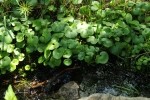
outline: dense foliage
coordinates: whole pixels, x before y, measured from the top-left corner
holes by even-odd
[[[149,67],[150,61],[150,48],[150,3],[145,1],[119,0],[113,0],[110,2],[103,0],[37,0],[0,0],[0,14],[1,12],[0,21],[0,66],[1,74],[5,74],[7,70],[8,71],[12,72],[20,65],[26,70],[32,70],[38,63],[49,67],[54,68],[61,65],[62,63],[67,66],[71,65],[74,59],[87,62],[87,63],[92,64],[96,63],[99,64],[106,64],[110,58],[109,55],[114,55],[127,61],[130,66],[135,66],[139,70],[146,67]]]

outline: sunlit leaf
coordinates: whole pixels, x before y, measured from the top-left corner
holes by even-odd
[[[19,60],[17,59],[13,59],[11,62],[11,64],[16,65],[18,65],[19,64]]]
[[[82,0],[72,0],[72,3],[75,4],[81,4],[82,2]]]
[[[65,50],[63,54],[63,58],[70,58],[72,55],[72,51],[69,49],[65,49]]]
[[[7,100],[17,100],[17,98],[13,90],[11,85],[9,85],[7,90],[6,90],[4,99]]]
[[[42,56],[41,55],[38,59],[38,61],[39,65],[40,63],[44,63],[42,62],[46,59]]]
[[[32,68],[31,67],[30,65],[25,65],[25,67],[24,67],[26,71],[28,71]]]
[[[95,11],[99,9],[100,7],[100,3],[97,1],[92,1],[92,3],[91,10]]]
[[[64,59],[63,63],[65,64],[63,65],[70,66],[72,64],[72,60],[70,59]]]

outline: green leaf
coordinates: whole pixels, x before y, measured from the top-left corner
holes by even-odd
[[[127,13],[125,17],[126,22],[128,22],[128,23],[132,21],[132,15],[129,13]]]
[[[76,29],[74,28],[72,28],[68,26],[68,27],[65,28],[65,36],[68,38],[76,38],[78,34]]]
[[[46,48],[48,50],[53,50],[59,47],[59,44],[57,40],[58,39],[52,38],[51,42],[50,42]]]
[[[102,38],[101,40],[104,46],[108,48],[114,45],[113,44],[113,43],[110,39],[106,38]]]
[[[7,100],[17,100],[17,97],[16,97],[11,85],[9,85],[7,90],[6,90],[4,99]]]
[[[55,59],[59,59],[63,56],[64,50],[63,48],[57,48],[59,49],[55,49],[53,52],[53,56]]]
[[[16,37],[16,41],[18,42],[22,42],[24,39],[24,34],[20,33],[18,33]]]
[[[13,39],[12,39],[10,35],[7,35],[4,37],[5,43],[9,43],[8,44],[12,42]]]
[[[21,61],[23,61],[25,57],[25,54],[24,53],[20,53],[18,56],[18,60]]]
[[[101,54],[99,55],[97,55],[96,58],[96,63],[97,63],[100,64],[98,63],[105,64],[108,62],[109,56],[107,52],[103,51],[99,53]]]
[[[11,61],[10,57],[6,56],[2,59],[2,66],[4,67],[8,67],[10,65]]]
[[[26,71],[29,71],[31,68],[31,66],[29,65],[27,65],[24,67]]]
[[[46,43],[51,39],[51,36],[50,29],[46,29],[48,28],[42,30],[42,36],[40,37],[40,41]]]
[[[38,43],[38,36],[31,36],[27,38],[27,41],[28,45],[33,46],[35,46],[36,47]]]
[[[92,3],[91,10],[94,11],[98,10],[100,7],[100,3],[97,1],[92,1]]]
[[[55,68],[53,67],[60,66],[61,62],[61,59],[56,59],[53,57],[51,57],[49,63],[50,67]]]
[[[84,60],[85,56],[85,52],[79,52],[78,56],[78,60]]]
[[[82,0],[73,0],[72,3],[75,4],[81,4],[82,2]]]
[[[72,60],[70,59],[64,59],[63,63],[65,64],[63,65],[70,66],[72,64]]]
[[[51,11],[56,11],[57,9],[54,5],[50,5],[49,7],[48,5],[48,10]]]
[[[81,6],[79,10],[79,12],[83,15],[89,15],[90,11],[89,7],[87,6]]]
[[[26,0],[27,3],[31,6],[36,6],[38,2],[37,0]]]
[[[19,64],[19,60],[17,59],[13,59],[10,64],[14,65],[18,65]]]
[[[87,38],[87,42],[90,42],[92,44],[96,44],[98,42],[98,38],[97,40],[94,36],[89,36],[89,38]]]
[[[44,62],[44,60],[45,60],[43,56],[42,56],[38,58],[38,63],[40,64]]]
[[[14,50],[15,46],[13,44],[9,44],[8,46],[7,44],[7,51],[8,53],[12,53]]]
[[[51,51],[46,49],[45,49],[44,53],[44,57],[47,59],[50,57],[51,53]]]
[[[64,29],[66,25],[64,22],[60,22],[56,21],[50,26],[52,27],[52,31],[57,32],[62,32]]]
[[[63,58],[70,58],[72,55],[72,51],[69,49],[65,49],[65,50],[63,54]]]

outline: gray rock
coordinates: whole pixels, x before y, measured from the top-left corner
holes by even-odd
[[[140,97],[130,97],[118,96],[114,96],[110,94],[96,93],[91,95],[88,97],[84,97],[77,100],[150,100],[150,98]]]
[[[53,98],[56,98],[52,100],[75,100],[79,99],[79,87],[77,83],[73,81],[70,82],[65,84],[59,89],[57,93],[53,95]]]

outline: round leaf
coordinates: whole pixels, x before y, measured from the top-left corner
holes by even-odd
[[[72,64],[72,60],[70,59],[64,59],[63,63],[65,64],[63,65],[70,66]]]
[[[55,59],[59,59],[63,56],[64,50],[63,48],[57,48],[59,49],[55,49],[53,52],[53,56]]]
[[[29,71],[31,68],[31,66],[29,65],[27,65],[24,67],[26,71]]]
[[[82,0],[73,0],[72,3],[75,4],[81,4],[82,2]]]
[[[17,59],[13,59],[11,62],[11,64],[16,65],[18,65],[19,64],[19,60]]]
[[[109,56],[107,52],[103,51],[99,54],[101,55],[97,55],[96,58],[96,63],[97,63],[100,64],[98,63],[105,64],[108,62]]]
[[[61,62],[61,59],[56,59],[53,57],[51,57],[49,63],[50,67],[55,68],[53,67],[60,66]]]
[[[72,54],[72,51],[69,49],[67,49],[64,51],[63,58],[70,58]]]

